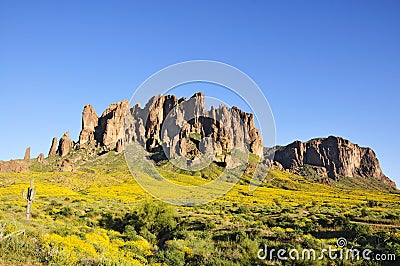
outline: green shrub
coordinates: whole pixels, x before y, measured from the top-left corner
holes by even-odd
[[[38,262],[41,256],[40,249],[37,238],[31,234],[27,233],[27,234],[15,236],[11,237],[0,242],[0,265],[22,265],[30,263]]]
[[[126,225],[128,226],[125,226],[124,233],[123,232],[124,237],[128,240],[137,240],[138,236],[134,226],[130,225]]]
[[[63,216],[68,217],[72,216],[74,213],[72,208],[67,206],[67,207],[60,208],[62,209],[60,210],[59,214]]]
[[[158,201],[144,201],[138,208],[135,212],[126,216],[126,224],[134,226],[136,232],[137,232],[148,240],[154,244],[163,245],[164,242],[169,239],[173,232],[176,228],[178,223],[176,214],[174,208],[162,202]]]

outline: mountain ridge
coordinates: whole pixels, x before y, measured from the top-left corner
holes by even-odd
[[[267,148],[263,148],[261,135],[255,124],[253,115],[245,112],[236,107],[228,107],[221,104],[218,108],[212,107],[209,111],[205,107],[205,97],[203,93],[197,92],[190,99],[182,98],[178,99],[175,95],[157,95],[151,98],[146,105],[142,108],[137,104],[130,108],[130,103],[126,100],[111,104],[99,117],[91,104],[85,105],[82,112],[82,128],[77,141],[70,139],[68,131],[58,140],[54,136],[47,158],[60,155],[59,170],[66,171],[74,171],[73,161],[69,160],[67,155],[73,150],[86,150],[89,157],[106,153],[113,150],[119,153],[123,151],[123,142],[135,141],[141,143],[149,152],[159,154],[151,158],[158,160],[163,160],[177,155],[186,157],[188,162],[193,164],[201,154],[214,154],[213,161],[225,166],[230,162],[230,153],[233,148],[245,148],[251,153],[260,157],[271,151]],[[392,188],[396,188],[396,184],[383,174],[374,151],[370,148],[357,145],[342,137],[330,136],[326,138],[314,138],[305,142],[295,141],[285,146],[276,146],[274,160],[268,163],[276,168],[302,175],[308,171],[307,167],[322,177],[328,185],[330,180],[337,181],[342,177],[362,178],[373,177]],[[0,172],[14,172],[29,171],[25,161],[14,160],[9,162],[0,161]],[[39,163],[46,163],[41,155],[37,159]]]
[[[341,177],[351,177],[358,178],[373,177],[390,186],[396,189],[396,184],[385,175],[383,173],[374,151],[368,147],[361,147],[357,144],[353,143],[348,140],[341,137],[334,136],[330,136],[325,138],[314,138],[305,142],[295,141],[285,146],[275,146],[275,152],[274,161],[279,163],[283,169],[296,173],[300,172],[302,167],[309,165],[315,167],[319,167],[319,174],[324,177],[328,177],[336,181]]]

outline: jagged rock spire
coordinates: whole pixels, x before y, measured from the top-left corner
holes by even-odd
[[[79,143],[81,147],[86,143],[90,141],[94,141],[95,139],[95,129],[98,125],[98,120],[99,120],[98,116],[93,107],[91,104],[87,104],[84,108],[82,114],[82,129],[79,136]]]

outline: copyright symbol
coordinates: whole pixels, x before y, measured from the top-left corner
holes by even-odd
[[[347,246],[347,240],[343,237],[339,237],[341,238],[338,238],[337,242],[337,246],[342,248],[346,246]]]

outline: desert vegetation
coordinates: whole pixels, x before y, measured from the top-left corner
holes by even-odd
[[[257,258],[258,249],[266,245],[271,248],[312,248],[316,250],[336,245],[337,238],[347,238],[348,246],[368,248],[375,253],[393,254],[400,258],[400,194],[393,192],[351,188],[343,184],[336,186],[328,186],[307,178],[284,171],[276,170],[271,171],[266,181],[256,191],[249,191],[247,175],[222,198],[202,206],[174,206],[163,203],[151,197],[137,184],[127,168],[122,154],[110,152],[94,160],[88,161],[74,172],[53,172],[51,160],[48,165],[32,164],[30,173],[0,173],[0,219],[1,223],[0,252],[0,265],[287,265],[374,265],[389,264],[396,265],[396,261],[379,262],[358,260],[297,260],[293,261],[261,260]],[[177,172],[170,164],[160,162],[157,168],[174,182],[191,185],[202,183],[220,171],[219,166],[214,165],[201,173]],[[36,196],[32,205],[30,221],[26,219],[26,202],[20,193],[29,187],[32,177],[35,181]]]

